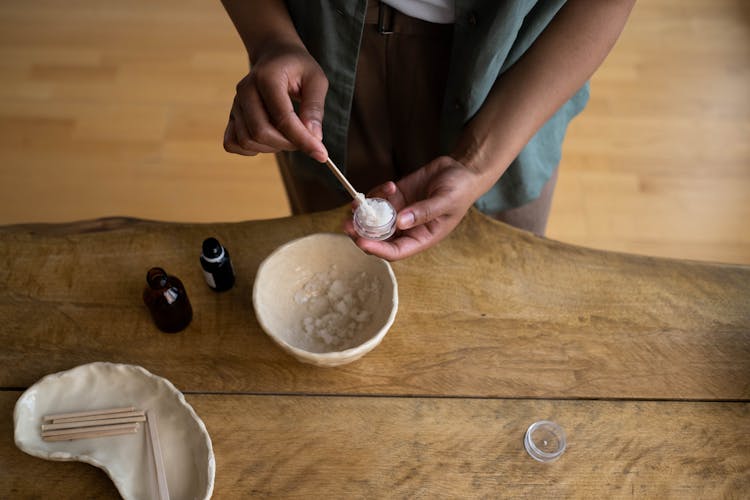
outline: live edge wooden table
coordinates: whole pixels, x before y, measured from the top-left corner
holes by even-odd
[[[86,464],[43,461],[24,454],[13,445],[12,408],[22,391],[44,375],[96,360],[137,364],[173,382],[203,419],[212,438],[217,464],[214,498],[286,497],[323,498],[673,497],[678,498],[747,497],[750,486],[750,267],[669,260],[591,250],[531,236],[471,212],[450,238],[437,247],[393,266],[399,285],[400,304],[396,321],[380,346],[359,361],[335,369],[304,365],[281,351],[260,329],[251,306],[252,281],[260,261],[279,245],[312,232],[338,232],[345,209],[285,219],[221,224],[182,224],[110,219],[63,225],[7,226],[0,231],[0,498],[83,498],[118,497],[106,474]],[[160,265],[184,280],[195,312],[192,324],[178,335],[157,332],[141,299],[146,270]],[[238,279],[233,290],[218,295],[206,287],[197,261],[201,241],[214,235],[230,249]],[[525,429],[540,418],[557,421],[567,432],[568,448],[558,461],[547,465],[531,459],[522,446]]]

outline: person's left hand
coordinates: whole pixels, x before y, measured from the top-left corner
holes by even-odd
[[[479,174],[450,157],[439,157],[397,182],[388,182],[373,189],[367,196],[387,199],[398,212],[396,236],[387,241],[375,241],[360,237],[354,229],[351,218],[344,222],[344,229],[362,250],[390,261],[406,258],[433,246],[446,237],[459,223],[470,207],[485,190]]]

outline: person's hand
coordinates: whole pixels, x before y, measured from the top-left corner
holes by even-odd
[[[344,229],[362,250],[390,261],[406,258],[433,246],[446,237],[459,223],[476,199],[483,194],[486,189],[479,174],[450,157],[444,156],[436,159],[395,183],[389,182],[375,188],[369,193],[367,197],[380,197],[388,200],[398,212],[396,236],[387,241],[376,241],[359,237],[354,229],[351,218],[344,222]]]
[[[319,65],[304,48],[290,44],[279,44],[265,49],[252,65],[249,74],[238,83],[228,123],[224,136],[224,147],[226,151],[252,157],[258,153],[273,153],[284,150],[301,150],[320,162],[325,162],[329,154],[322,142],[322,124],[325,98],[328,87],[328,80]],[[299,115],[294,111],[293,100],[298,103]]]

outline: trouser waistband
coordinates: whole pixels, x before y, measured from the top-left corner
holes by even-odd
[[[378,0],[370,0],[368,2],[365,20],[365,25],[374,25],[378,32],[383,35],[399,34],[420,35],[439,35],[452,30],[453,24],[443,24],[433,23],[409,16]]]

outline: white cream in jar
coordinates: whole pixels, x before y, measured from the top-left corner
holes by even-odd
[[[360,194],[357,197],[358,205],[354,213],[353,220],[354,227],[358,234],[365,238],[376,240],[386,240],[394,234],[396,227],[396,219],[397,213],[393,206],[386,200],[381,198],[366,198]]]

